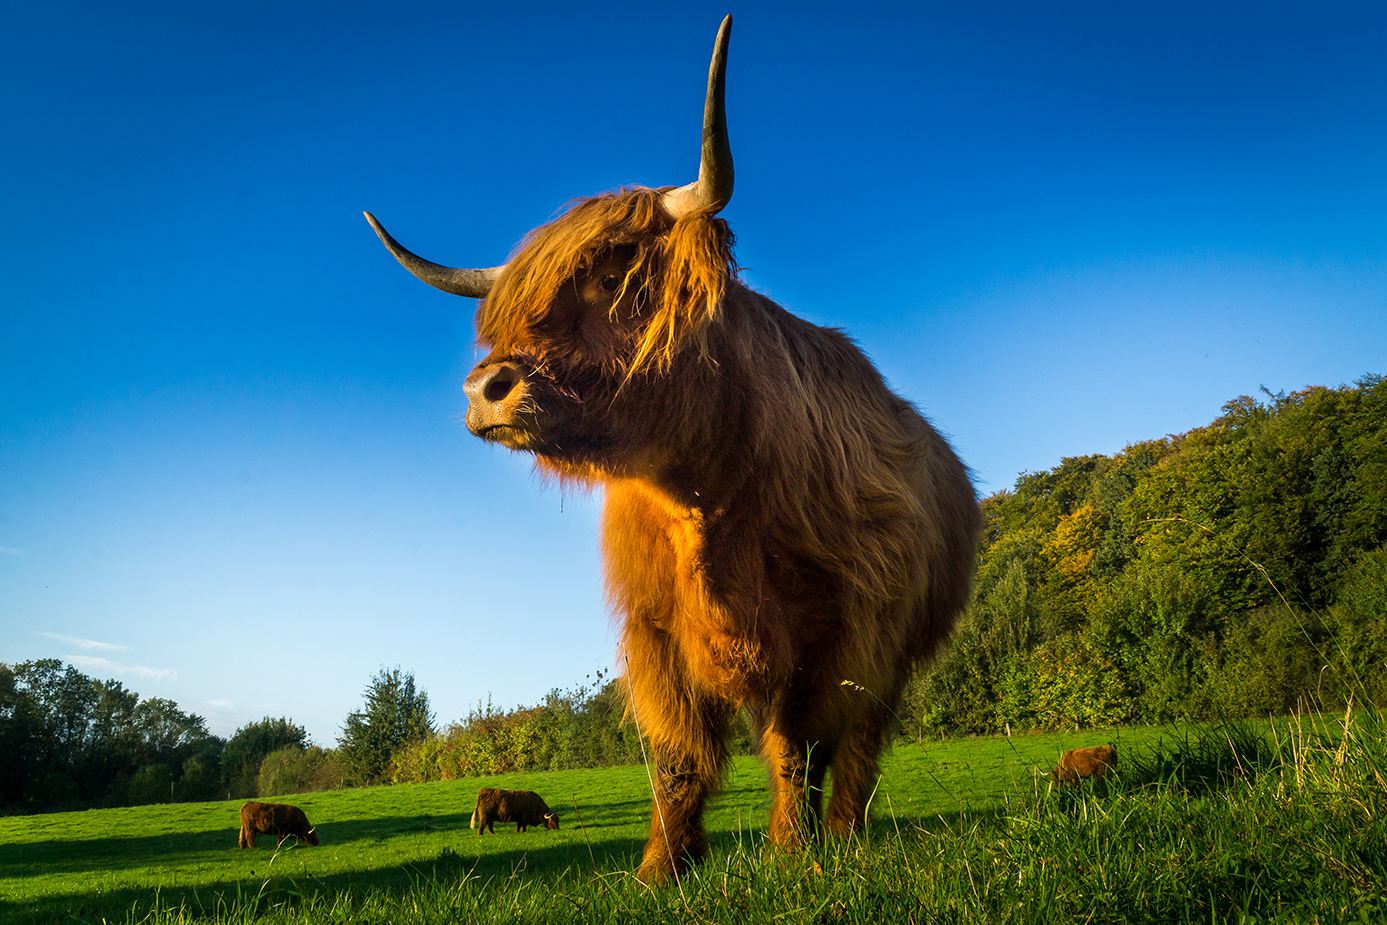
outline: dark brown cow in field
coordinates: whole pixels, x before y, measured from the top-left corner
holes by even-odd
[[[240,809],[239,848],[255,848],[255,837],[257,833],[277,835],[276,847],[280,847],[285,839],[292,836],[311,846],[318,846],[320,842],[314,827],[310,826],[305,814],[300,808],[291,805],[250,801],[243,804]]]
[[[1117,766],[1117,753],[1115,747],[1107,745],[1069,750],[1063,754],[1053,773],[1061,782],[1073,783],[1083,778],[1101,778]]]
[[[740,708],[750,713],[775,796],[769,827],[773,841],[791,850],[821,828],[843,834],[863,827],[894,710],[913,669],[946,642],[968,597],[980,520],[967,469],[912,404],[892,392],[872,364],[843,332],[807,323],[738,281],[730,228],[717,215],[732,195],[733,172],[722,101],[730,16],[719,31],[709,75],[699,179],[683,188],[627,189],[579,201],[556,220],[531,232],[505,266],[479,270],[448,268],[416,257],[367,216],[395,258],[423,280],[447,292],[481,299],[475,319],[478,342],[489,351],[466,379],[468,429],[487,440],[534,454],[540,472],[605,492],[602,539],[608,598],[623,620],[624,686],[631,716],[654,748],[655,803],[639,877],[662,882],[705,854],[704,806],[728,763],[728,727]],[[821,797],[830,768],[833,792],[823,819]],[[523,559],[524,537],[516,526],[516,556]]]
[[[478,835],[488,831],[494,834],[494,822],[515,823],[517,832],[523,832],[529,826],[542,826],[551,830],[559,830],[558,817],[538,794],[525,790],[508,790],[493,788],[481,788],[478,793],[469,828],[478,829]]]

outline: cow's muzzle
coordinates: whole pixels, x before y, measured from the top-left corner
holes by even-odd
[[[527,379],[520,367],[509,361],[490,362],[484,361],[474,368],[465,381],[464,390],[470,401],[465,423],[473,434],[486,439],[506,442],[506,436],[519,427],[519,418],[528,397]]]

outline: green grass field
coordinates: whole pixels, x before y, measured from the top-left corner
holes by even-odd
[[[21,922],[593,921],[767,920],[795,911],[818,921],[1057,921],[1114,902],[1105,921],[1208,921],[1210,910],[1275,909],[1279,898],[1343,896],[1344,917],[1317,915],[1323,921],[1359,921],[1356,910],[1387,916],[1387,904],[1371,905],[1372,883],[1387,883],[1381,743],[1366,749],[1365,792],[1325,790],[1326,775],[1345,767],[1341,731],[1291,742],[1283,730],[1251,744],[1245,729],[1219,767],[1233,774],[1229,785],[1198,777],[1194,752],[1227,750],[1213,734],[1196,749],[1170,730],[1130,730],[955,740],[896,748],[885,761],[871,829],[859,840],[832,841],[790,858],[765,849],[762,836],[769,799],[764,771],[755,759],[739,758],[707,817],[713,854],[680,888],[650,891],[630,880],[648,825],[649,787],[643,767],[554,772],[298,795],[284,799],[304,808],[323,840],[317,849],[262,837],[255,852],[236,848],[239,801],[165,805],[0,819],[0,919]],[[563,829],[479,836],[467,828],[475,792],[482,785],[534,789],[562,814]],[[1041,775],[1066,747],[1117,743],[1126,773],[1119,787],[1057,793]],[[1269,837],[1284,824],[1286,845],[1315,842],[1299,855]],[[1249,774],[1253,760],[1277,771]],[[1283,886],[1270,879],[1297,868]]]

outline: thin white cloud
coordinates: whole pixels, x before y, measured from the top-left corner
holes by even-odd
[[[226,738],[230,738],[234,732],[248,721],[248,717],[229,700],[211,700],[202,702],[203,708],[201,712],[211,733]]]
[[[69,636],[62,634],[43,632],[43,636],[86,650],[94,649],[112,651],[121,651],[127,649],[127,646]]]
[[[0,547],[0,555],[6,555],[18,557],[25,557],[25,552],[21,549],[5,547]]]
[[[158,681],[178,679],[176,671],[171,669],[157,669],[139,665],[127,665],[98,657],[76,656],[67,656],[69,661],[80,667],[108,672],[117,675],[133,674],[142,677]]]

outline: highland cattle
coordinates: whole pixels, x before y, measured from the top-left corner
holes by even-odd
[[[320,842],[315,828],[310,825],[304,812],[293,805],[248,801],[240,807],[240,820],[239,847],[255,849],[255,834],[260,833],[276,835],[276,848],[291,836],[310,846],[318,846]]]
[[[508,790],[493,788],[480,788],[470,822],[470,828],[478,829],[478,835],[488,832],[494,833],[494,823],[515,823],[517,833],[522,832],[529,826],[542,826],[551,830],[559,830],[558,817],[538,794],[524,790]]]
[[[1109,745],[1080,748],[1067,751],[1063,754],[1053,773],[1063,783],[1074,783],[1084,778],[1102,778],[1117,766],[1117,753],[1115,747]]]
[[[476,340],[487,353],[466,378],[467,426],[478,437],[534,456],[540,472],[605,493],[601,538],[608,599],[622,620],[623,685],[632,719],[651,744],[654,786],[650,831],[638,875],[647,882],[676,877],[706,852],[703,811],[728,762],[728,727],[739,709],[749,712],[774,793],[769,832],[775,843],[792,850],[821,830],[844,834],[863,827],[893,715],[912,671],[944,645],[968,599],[981,517],[966,467],[912,404],[892,391],[862,351],[840,330],[812,325],[739,282],[730,227],[718,214],[732,198],[733,170],[724,103],[730,16],[717,34],[705,100],[699,179],[680,188],[632,188],[584,199],[526,237],[506,265],[462,270],[432,263],[403,248],[368,212],[367,218],[392,254],[420,279],[444,291],[481,300],[475,316]],[[516,523],[511,541],[523,558],[524,527]],[[826,816],[820,804],[829,772],[833,780]],[[828,207],[825,196],[803,200],[805,208]],[[489,543],[505,536],[505,524],[492,524]],[[891,272],[880,266],[833,272]]]

